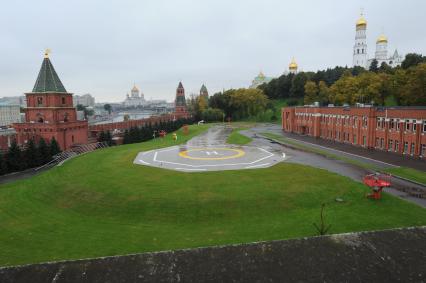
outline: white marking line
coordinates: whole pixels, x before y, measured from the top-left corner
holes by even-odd
[[[381,161],[374,159],[362,156],[355,154],[350,153],[335,149],[319,145],[303,141],[291,138],[286,137],[284,138],[290,139],[294,141],[300,142],[311,145],[329,150],[330,150],[357,157],[365,159],[379,163],[382,163],[390,166],[397,167],[401,167],[399,166]]]
[[[201,167],[210,167],[229,166],[234,166],[249,165],[254,164],[261,161],[274,156],[274,154],[267,151],[261,148],[257,147],[255,147],[269,154],[268,156],[261,158],[252,162],[245,162],[233,164],[213,164],[195,165],[187,164],[175,162],[167,161],[161,161],[157,160],[157,152],[156,152],[155,152],[153,161],[176,165],[191,167],[196,167],[194,168]],[[169,148],[168,150],[158,151],[158,152],[162,152],[170,150]]]
[[[150,150],[150,151],[145,152],[141,155],[145,155],[152,152],[154,150]]]
[[[173,168],[176,170],[182,170],[197,171],[205,171],[208,169],[200,169],[202,168],[198,169],[194,168],[195,169],[189,168]]]
[[[140,159],[139,158],[139,163],[146,164],[146,165],[150,165],[150,163],[144,161]]]
[[[270,165],[270,163],[263,163],[265,164],[261,164],[244,167],[247,169],[250,168],[254,168],[264,166]]]
[[[283,151],[282,155],[284,159],[286,156],[286,155]]]

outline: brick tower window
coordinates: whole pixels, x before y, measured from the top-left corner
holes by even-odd
[[[65,97],[62,97],[62,104],[65,104],[66,102],[66,101]]]

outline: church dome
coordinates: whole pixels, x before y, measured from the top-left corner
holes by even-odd
[[[135,84],[131,91],[134,92],[139,92],[139,90],[136,86]]]
[[[289,69],[291,70],[299,68],[298,67],[297,62],[296,64],[294,57],[289,65]]]
[[[382,35],[379,36],[376,43],[387,43],[388,41],[388,40],[386,36],[382,34]]]
[[[361,17],[357,20],[356,25],[358,27],[365,27],[367,24],[367,22],[365,18],[361,15]]]
[[[264,76],[263,72],[260,72],[258,76],[258,78],[265,78],[265,74]]]

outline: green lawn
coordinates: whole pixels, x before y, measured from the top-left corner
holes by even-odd
[[[266,169],[194,173],[185,173],[132,164],[137,152],[173,144],[170,135],[164,139],[104,149],[78,157],[33,178],[0,186],[0,265],[11,265],[58,260],[83,258],[152,251],[299,237],[316,235],[313,223],[319,221],[321,203],[326,203],[326,220],[332,225],[331,232],[336,233],[419,225],[426,225],[426,209],[417,206],[387,194],[379,201],[367,200],[364,195],[367,190],[364,186],[349,179],[326,171],[296,164],[284,163]],[[209,127],[204,125],[190,128],[191,135],[186,137],[179,133],[179,143]],[[344,198],[345,202],[335,202],[336,197]]]
[[[385,171],[394,175],[398,176],[418,182],[426,185],[426,172],[424,172],[410,168],[404,167],[400,167],[396,168],[390,168],[385,170]]]
[[[315,153],[331,158],[349,163],[366,169],[377,170],[381,170],[380,168],[371,164],[357,160],[331,153],[327,151],[316,148],[310,146],[284,137],[278,134],[270,133],[261,133],[266,137],[280,141],[286,143],[302,150],[303,150]],[[397,167],[395,168],[388,168],[383,170],[385,172],[411,180],[424,184],[426,184],[426,172],[424,172],[410,168],[404,167]]]
[[[236,128],[232,130],[232,132],[227,139],[227,143],[229,144],[244,145],[249,143],[253,140],[252,139],[240,133],[241,130],[246,130],[249,128]]]

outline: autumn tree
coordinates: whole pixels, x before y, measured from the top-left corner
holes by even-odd
[[[311,104],[317,101],[318,101],[318,87],[316,83],[312,81],[307,81],[304,88],[305,88],[305,92],[304,101],[305,104]]]

